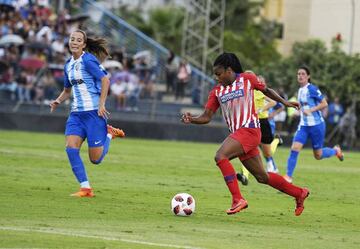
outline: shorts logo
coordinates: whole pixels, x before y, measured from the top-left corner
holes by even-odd
[[[94,144],[96,145],[100,143],[101,143],[101,139],[100,141],[95,141]]]

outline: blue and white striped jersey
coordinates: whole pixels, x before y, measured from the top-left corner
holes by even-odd
[[[67,61],[64,67],[64,88],[72,88],[72,94],[73,100],[71,110],[73,112],[97,110],[101,91],[101,79],[108,74],[103,67],[94,55],[85,51],[78,59],[74,60],[73,56]]]
[[[301,106],[301,113],[300,126],[314,126],[324,122],[321,111],[320,110],[313,112],[309,115],[304,115],[303,110],[306,110],[316,106],[322,101],[324,97],[318,87],[310,83],[309,83],[304,86],[298,89],[298,100]]]

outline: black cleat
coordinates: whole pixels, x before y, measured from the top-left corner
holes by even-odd
[[[279,134],[275,134],[274,137],[275,138],[279,139],[279,145],[278,143],[279,146],[283,145],[283,140]]]
[[[237,173],[237,178],[242,184],[243,185],[248,185],[248,179],[245,175],[241,173]]]

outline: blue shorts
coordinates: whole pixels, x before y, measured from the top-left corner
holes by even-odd
[[[102,117],[98,115],[97,110],[93,110],[91,111],[71,112],[66,123],[65,135],[67,136],[72,135],[76,135],[81,137],[85,140],[87,137],[88,147],[98,147],[103,146],[106,139],[107,131],[107,124],[106,120]]]
[[[323,147],[323,143],[325,138],[325,134],[326,126],[324,121],[323,123],[313,126],[299,126],[299,127],[293,139],[293,142],[298,142],[304,145],[309,137],[310,137],[312,144],[312,148],[315,150],[321,149]]]

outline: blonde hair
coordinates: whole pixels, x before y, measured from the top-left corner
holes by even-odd
[[[89,52],[96,56],[100,62],[103,62],[106,58],[111,57],[108,51],[107,46],[107,40],[103,38],[93,38],[87,37],[87,35],[85,31],[78,29],[73,32],[78,32],[84,35],[84,41],[86,44],[86,46],[84,50]]]

